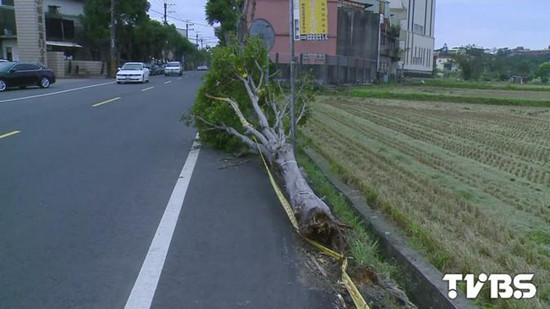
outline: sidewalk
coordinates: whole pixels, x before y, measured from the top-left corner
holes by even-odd
[[[219,169],[226,164],[221,160],[227,156],[203,146],[188,190],[155,296],[152,308],[260,308],[265,309],[274,308],[319,309],[336,307],[332,304],[335,297],[331,292],[319,287],[319,282],[312,282],[301,257],[295,248],[300,245],[300,240],[289,223],[257,158],[252,157],[248,163],[235,167]]]

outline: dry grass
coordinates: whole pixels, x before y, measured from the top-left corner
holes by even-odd
[[[411,241],[442,272],[475,273],[535,273],[535,283],[538,289],[537,299],[529,301],[490,301],[488,289],[482,291],[483,297],[478,304],[485,306],[494,305],[504,308],[548,308],[550,304],[550,189],[550,108],[497,106],[445,103],[323,97],[313,106],[311,117],[300,133],[305,137],[336,166],[345,179],[362,189],[370,203],[383,209],[400,226]]]
[[[471,89],[449,88],[425,86],[410,86],[408,87],[399,87],[391,88],[392,91],[408,93],[415,92],[419,92],[429,94],[442,94],[450,96],[471,97],[486,97],[491,98],[514,99],[529,99],[546,101],[550,101],[550,92],[536,91],[519,91],[521,90],[512,91],[501,89],[494,89],[490,90],[482,89]]]

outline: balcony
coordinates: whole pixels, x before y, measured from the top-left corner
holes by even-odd
[[[0,6],[9,6],[13,7],[14,5],[14,0],[0,0]]]

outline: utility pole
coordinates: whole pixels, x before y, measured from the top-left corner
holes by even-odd
[[[164,24],[165,26],[168,25],[167,18],[167,9],[168,3],[167,5],[167,0],[164,0]]]
[[[116,40],[116,31],[115,10],[116,6],[115,5],[115,0],[111,0],[111,18],[110,25],[111,29],[110,48],[110,60],[111,62],[110,75],[113,79],[116,75],[117,69],[116,48],[115,42]]]
[[[289,0],[289,4],[290,34],[290,70],[290,85],[291,89],[290,98],[291,127],[291,135],[293,146],[296,146],[296,139],[295,132],[296,128],[295,109],[295,44],[294,39],[295,41],[294,8],[294,0]]]
[[[189,26],[191,26],[195,25],[188,20],[186,20],[186,38],[189,39],[189,30],[195,30],[193,29],[189,29]]]
[[[198,49],[199,43],[198,45],[199,41],[199,34],[197,31],[196,36],[196,46]]]

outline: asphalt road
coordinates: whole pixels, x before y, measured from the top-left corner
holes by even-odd
[[[107,80],[89,80],[60,82],[47,89],[13,90],[0,94],[0,308],[124,308],[140,274],[150,247],[197,133],[178,120],[190,108],[203,73],[189,72],[180,77],[154,77],[149,84],[118,85]],[[202,147],[192,174],[171,241],[152,303],[152,308],[332,308],[333,297],[305,276],[301,258],[295,249],[298,242],[257,160],[232,168],[222,169],[224,154]]]

